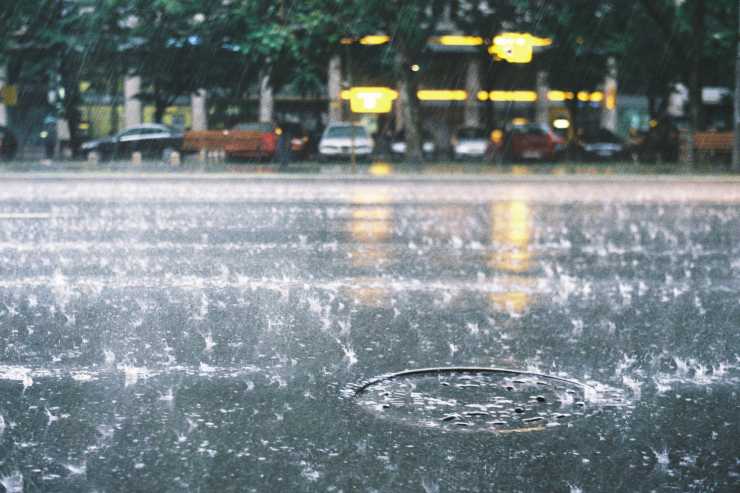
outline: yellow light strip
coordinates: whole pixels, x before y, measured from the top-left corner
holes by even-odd
[[[559,90],[549,90],[548,93],[548,99],[551,101],[563,101],[573,99],[574,96],[572,92],[568,92]]]
[[[386,35],[368,35],[363,37],[359,39],[360,44],[365,45],[380,45],[388,43],[390,39],[390,37]]]
[[[479,46],[484,44],[483,38],[478,36],[452,35],[446,35],[435,38],[434,37],[432,41],[442,45],[449,46]]]
[[[504,102],[532,102],[537,101],[538,97],[536,92],[530,91],[516,90],[518,91],[492,91],[488,94],[491,101]]]
[[[417,95],[418,99],[422,101],[465,101],[467,98],[467,92],[463,90],[418,90]]]

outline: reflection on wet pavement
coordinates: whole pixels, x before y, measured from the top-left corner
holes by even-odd
[[[0,484],[5,490],[56,491],[491,491],[632,491],[637,490],[734,491],[740,486],[738,400],[740,377],[740,186],[721,180],[457,180],[282,180],[184,176],[180,177],[17,178],[0,187]],[[519,378],[475,374],[382,381],[358,399],[342,399],[343,389],[376,376],[407,369],[451,366],[513,369],[523,373]],[[562,388],[527,380],[530,372],[574,382]]]

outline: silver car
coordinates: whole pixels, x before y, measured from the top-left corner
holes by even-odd
[[[346,158],[350,157],[353,153],[359,158],[369,158],[374,150],[374,142],[364,126],[345,123],[330,124],[324,131],[319,143],[319,156],[321,160]]]
[[[452,155],[453,159],[457,160],[468,159],[480,159],[484,158],[490,154],[492,150],[491,145],[492,143],[487,132],[484,129],[475,127],[462,127],[456,132],[451,141]]]

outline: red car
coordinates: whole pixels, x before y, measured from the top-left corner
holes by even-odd
[[[512,126],[504,135],[495,148],[500,158],[511,160],[538,160],[549,161],[558,159],[564,152],[566,148],[565,139],[558,135],[547,125],[534,123],[530,124]]]

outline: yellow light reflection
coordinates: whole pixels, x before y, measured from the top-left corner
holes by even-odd
[[[490,229],[492,250],[489,256],[488,263],[489,267],[498,271],[502,271],[509,274],[496,279],[502,290],[490,293],[489,300],[494,308],[517,313],[523,312],[531,302],[530,294],[536,284],[536,280],[524,274],[531,270],[531,254],[529,249],[533,234],[533,221],[532,214],[529,204],[523,201],[510,201],[508,202],[495,202],[490,205]]]
[[[498,270],[514,273],[526,272],[530,270],[530,255],[529,248],[533,227],[531,211],[529,205],[522,201],[512,201],[510,202],[497,202],[492,204],[490,212],[491,222],[491,243],[495,248],[489,259],[489,266]]]
[[[353,243],[351,262],[354,267],[370,267],[385,264],[388,260],[389,249],[387,243],[392,234],[392,208],[386,204],[391,200],[387,194],[370,191],[363,191],[354,197],[352,202],[353,206],[350,219],[348,223],[348,230]]]
[[[501,289],[501,291],[492,292],[488,294],[488,299],[491,306],[494,310],[520,314],[524,312],[532,302],[531,293],[535,287],[535,280],[526,276],[511,276],[496,278],[496,282]]]
[[[597,91],[596,92],[592,92],[589,96],[590,101],[598,103],[603,101],[604,97],[604,96],[603,92]]]
[[[362,305],[376,307],[387,307],[390,291],[383,285],[387,284],[387,280],[377,278],[359,277],[354,279],[355,283],[354,285],[346,288],[349,295]]]
[[[463,90],[418,90],[417,95],[418,99],[422,101],[465,101],[467,98],[467,92]]]
[[[371,165],[369,169],[369,173],[374,176],[386,176],[391,174],[393,170],[392,165],[388,163],[382,162],[376,162]]]
[[[477,96],[477,98],[481,101],[485,101],[489,100],[489,93],[486,91],[478,91]]]
[[[588,92],[584,91],[581,91],[577,93],[577,99],[582,102],[588,102],[590,98],[590,94]]]

